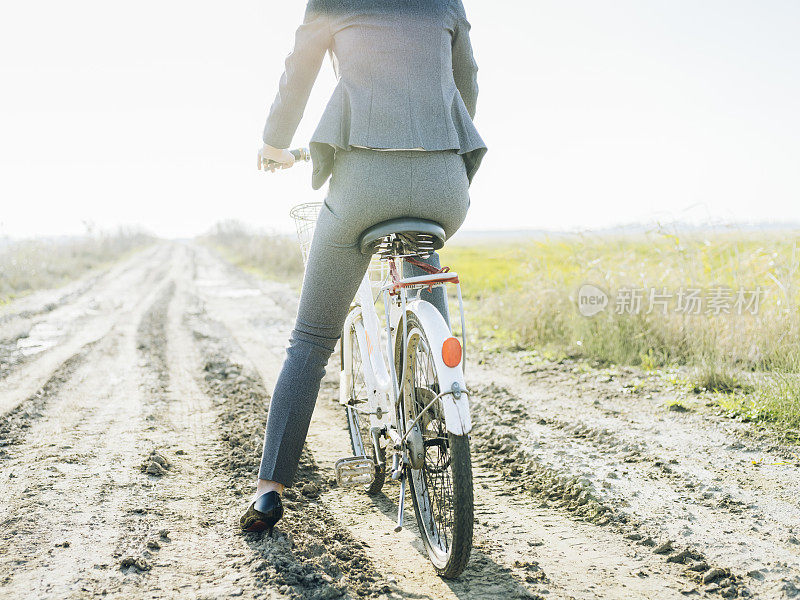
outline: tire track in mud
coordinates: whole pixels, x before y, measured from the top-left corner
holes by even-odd
[[[284,597],[271,582],[265,583],[252,566],[259,557],[239,533],[232,511],[239,511],[242,503],[220,463],[224,455],[224,444],[219,438],[219,413],[215,402],[203,391],[200,349],[189,322],[197,318],[201,310],[187,292],[187,274],[193,273],[194,263],[181,245],[176,252],[173,280],[141,322],[137,343],[143,375],[141,385],[149,398],[143,434],[146,443],[141,466],[151,483],[151,491],[137,515],[139,534],[132,544],[129,539],[125,552],[117,552],[119,570],[125,574],[125,597],[150,598],[223,598],[230,597],[269,598]]]
[[[149,251],[142,251],[125,262],[110,269],[108,273],[85,293],[77,296],[73,302],[63,304],[37,318],[11,319],[6,325],[0,326],[0,412],[8,412],[35,393],[64,362],[80,351],[82,347],[107,335],[118,321],[118,314],[135,311],[145,291],[157,286],[166,274],[170,244],[162,244]],[[27,341],[26,347],[18,345],[23,339]]]
[[[139,454],[137,431],[142,407],[135,367],[137,325],[159,291],[157,278],[146,287],[139,289],[126,310],[117,313],[107,333],[65,363],[70,375],[62,379],[55,375],[58,386],[33,418],[19,424],[26,431],[0,468],[11,484],[1,489],[3,528],[0,556],[0,589],[16,597],[27,595],[50,598],[99,596],[124,585],[124,575],[113,567],[120,540],[130,541],[137,538],[136,497],[142,488],[138,477],[124,467],[136,468]]]
[[[27,319],[44,315],[76,300],[87,293],[107,279],[123,277],[135,268],[137,262],[164,250],[165,244],[150,243],[132,251],[127,257],[123,257],[114,262],[93,269],[76,280],[56,288],[36,290],[26,294],[10,303],[11,308],[0,310],[0,327],[13,320]]]
[[[170,472],[160,485],[165,495],[182,498],[168,506],[156,499],[152,506],[159,510],[157,522],[173,527],[172,542],[157,553],[162,564],[155,563],[142,578],[151,589],[169,589],[177,584],[175,570],[197,570],[197,556],[187,560],[186,554],[193,552],[210,565],[203,588],[210,597],[242,594],[254,597],[277,594],[293,598],[375,597],[384,591],[362,545],[355,543],[316,499],[329,483],[320,475],[309,453],[304,454],[299,475],[303,480],[292,500],[287,493],[287,508],[303,506],[303,514],[288,515],[276,530],[276,538],[238,532],[238,517],[248,501],[247,487],[252,485],[260,451],[261,432],[267,394],[258,375],[243,368],[234,357],[237,350],[225,328],[209,319],[199,301],[193,296],[186,275],[194,276],[196,267],[192,254],[182,247],[179,257],[181,276],[171,305],[143,318],[139,345],[149,377],[143,383],[153,397],[164,397],[167,401],[154,403],[153,426],[162,432],[168,424],[181,429],[174,434],[173,444],[159,449],[182,475],[200,479],[210,494],[190,499],[194,489],[176,481]],[[148,560],[146,549],[126,558],[134,570],[138,559]],[[198,542],[210,532],[217,537],[205,540],[214,550],[197,550]],[[184,564],[175,562],[183,555]],[[184,515],[175,509],[179,503]]]
[[[0,315],[0,327],[10,321],[17,319],[28,319],[49,313],[61,306],[74,300],[91,290],[102,278],[108,274],[112,267],[105,267],[99,272],[94,273],[70,286],[74,288],[54,298],[45,300],[37,305],[14,312]]]
[[[24,437],[25,432],[30,428],[32,423],[43,416],[44,410],[57,395],[79,367],[84,364],[89,353],[99,343],[95,341],[83,346],[79,351],[61,364],[39,390],[10,411],[0,416],[0,459],[9,456],[8,447],[20,444]]]
[[[185,249],[178,247],[171,280],[142,320],[138,329],[137,344],[142,375],[140,385],[146,394],[141,464],[136,467],[148,480],[148,493],[138,507],[132,527],[137,534],[118,541],[117,567],[125,575],[124,588],[126,597],[203,598],[247,597],[252,598],[276,597],[273,592],[258,585],[242,571],[241,559],[246,555],[246,549],[236,541],[231,525],[225,517],[230,492],[210,465],[218,449],[210,400],[195,386],[197,364],[193,342],[183,323],[186,308],[185,271],[187,266]]]
[[[547,506],[565,510],[577,517],[599,526],[609,525],[631,543],[651,549],[654,554],[662,556],[665,562],[686,566],[683,574],[690,582],[707,585],[705,592],[718,592],[724,597],[750,596],[740,575],[732,574],[731,569],[710,564],[701,551],[691,547],[676,547],[659,532],[651,530],[608,505],[594,493],[589,482],[539,463],[535,456],[522,445],[514,432],[519,428],[522,409],[507,390],[494,386],[476,386],[473,390],[480,399],[473,403],[475,422],[473,437],[481,465],[500,473],[507,485],[519,494],[529,494],[538,498]],[[593,438],[586,427],[574,426],[571,431],[580,438]],[[640,453],[637,449],[625,449],[625,454],[629,458]],[[552,421],[539,418],[538,425],[553,425]],[[596,436],[604,442],[608,442],[605,436]]]
[[[680,393],[660,374],[620,368],[595,370],[573,362],[544,364],[530,370],[530,353],[510,353],[497,360],[490,354],[477,370],[482,381],[495,381],[496,389],[486,391],[490,400],[521,414],[515,428],[522,441],[540,461],[586,481],[595,494],[660,541],[671,540],[676,547],[701,550],[711,564],[722,564],[740,576],[748,591],[760,597],[790,597],[800,585],[800,546],[797,542],[800,523],[797,499],[800,492],[800,463],[784,460],[787,454],[796,460],[798,446],[787,447],[786,440],[754,429],[752,425],[731,420],[700,397]],[[688,409],[676,413],[667,409],[677,395]]]
[[[111,279],[118,279],[126,277],[135,271],[140,260],[146,260],[165,248],[156,245],[137,250],[132,257],[120,263],[104,267],[100,270],[66,286],[65,293],[60,289],[36,291],[14,303],[5,311],[0,310],[0,380],[4,379],[15,369],[37,355],[35,353],[30,355],[20,352],[20,342],[28,338],[33,328],[47,322],[53,312],[71,304],[77,304],[84,296],[89,297],[92,291],[101,287],[103,283]],[[24,305],[15,309],[18,304]]]
[[[320,473],[316,463],[306,447],[303,453],[294,487],[285,491],[286,515],[276,528],[276,536],[272,539],[263,534],[245,534],[255,555],[249,565],[261,581],[278,587],[279,592],[293,598],[375,597],[392,592],[388,582],[376,569],[364,544],[356,541],[317,498],[330,488],[330,481]],[[216,400],[220,416],[221,437],[227,445],[227,453],[216,463],[229,474],[232,486],[252,484],[257,471],[261,448],[263,423],[269,398],[260,376],[232,358],[237,352],[232,346],[231,336],[223,326],[198,315],[192,321],[205,364],[203,381],[208,395]],[[246,502],[243,497],[242,511]]]
[[[232,432],[253,431],[258,440],[261,423],[243,421],[239,431],[236,418],[263,419],[263,390],[256,377],[234,390],[224,381],[212,400],[200,391],[219,379],[211,368],[204,372],[198,343],[184,323],[185,283],[167,283],[138,290],[146,298],[132,314],[126,314],[88,353],[86,360],[67,363],[78,371],[58,389],[47,387],[53,402],[43,407],[39,420],[29,414],[11,429],[30,430],[0,471],[12,483],[1,489],[0,595],[34,595],[41,598],[90,597],[112,594],[125,598],[178,597],[322,598],[379,596],[383,590],[364,548],[337,526],[334,518],[313,497],[328,486],[307,454],[304,460],[305,492],[293,501],[306,507],[305,513],[287,521],[292,530],[274,540],[237,534],[237,516],[247,503],[244,492],[233,498],[236,488],[252,483],[252,468],[246,478],[237,477],[247,465],[231,459],[224,447],[236,451],[236,444],[215,442],[221,418],[227,417]],[[180,281],[178,273],[185,268],[179,251],[169,259],[170,279]],[[258,456],[257,448],[246,459],[253,468]],[[218,393],[232,393],[230,402]],[[255,412],[248,402],[261,404]]]
[[[143,401],[139,418],[144,427],[141,436],[139,464],[134,467],[145,476],[135,476],[137,496],[141,499],[121,516],[113,557],[120,572],[126,576],[121,585],[148,588],[146,579],[136,576],[150,571],[157,562],[157,554],[162,545],[170,542],[169,529],[161,526],[165,516],[164,508],[158,500],[160,479],[168,474],[174,465],[152,435],[157,428],[158,413],[162,411],[166,401],[165,392],[169,382],[166,349],[166,321],[168,308],[174,297],[176,288],[174,280],[168,280],[143,315],[136,329],[135,345],[139,361],[138,365],[139,385],[143,392]],[[135,595],[134,590],[127,590],[128,594]]]
[[[59,393],[78,369],[86,364],[88,356],[103,343],[107,336],[114,328],[115,324],[109,327],[107,332],[95,339],[79,347],[53,370],[46,381],[34,393],[0,416],[0,459],[9,454],[5,447],[21,444],[25,433],[37,419],[41,419],[49,403],[56,399]],[[76,290],[61,296],[57,305],[52,303],[40,311],[24,311],[20,313],[5,315],[0,323],[22,316],[25,318],[49,312],[62,305],[67,301],[81,296],[112,270],[108,268],[103,273],[93,276]],[[144,283],[144,289],[158,284],[165,276],[165,269],[148,274]],[[126,273],[135,269],[135,264],[126,264],[121,272]],[[11,374],[13,368],[9,368],[1,374],[3,378]],[[20,365],[6,365],[11,367]]]

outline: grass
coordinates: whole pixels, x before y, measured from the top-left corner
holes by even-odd
[[[717,398],[718,404],[732,417],[746,422],[769,423],[776,426],[796,442],[800,442],[800,382],[797,374],[776,372],[761,375],[756,386],[752,388],[752,393],[740,394],[735,393],[723,394]]]
[[[138,230],[122,229],[112,233],[89,234],[80,237],[60,238],[47,238],[17,241],[0,241],[0,304],[6,303],[18,297],[36,290],[58,287],[85,274],[91,270],[105,266],[152,242],[152,237]]]
[[[442,262],[460,274],[467,309],[471,343],[487,349],[536,351],[539,356],[584,357],[600,365],[630,364],[648,370],[678,366],[692,368],[691,385],[696,391],[717,393],[726,409],[749,420],[768,421],[786,428],[800,427],[800,385],[795,374],[800,373],[800,281],[798,277],[800,232],[757,232],[681,233],[662,229],[635,235],[580,235],[452,243],[441,251]],[[302,264],[296,243],[291,236],[257,234],[236,222],[220,223],[205,239],[235,264],[268,277],[298,282],[302,276]],[[577,308],[577,290],[588,282],[607,292],[610,302],[606,310],[588,319]],[[617,310],[616,300],[623,288],[642,290],[642,309],[636,315]],[[677,312],[678,292],[697,289],[703,302],[700,315]],[[757,311],[737,310],[733,303],[738,290],[763,290]],[[712,315],[704,310],[716,290],[730,289],[730,312]],[[666,304],[648,312],[650,290],[667,292]]]
[[[752,406],[747,409],[750,420],[769,421],[785,427],[800,427],[800,387],[795,374],[800,372],[800,296],[798,232],[683,234],[659,230],[645,234],[621,236],[595,235],[558,236],[514,242],[453,243],[442,251],[442,261],[460,273],[472,328],[484,347],[500,349],[535,349],[555,355],[587,358],[602,364],[625,364],[651,369],[685,364],[693,369],[692,386],[697,390],[747,397]],[[610,306],[589,319],[577,310],[577,290],[587,282],[607,292]],[[618,314],[615,301],[623,288],[642,290],[642,309],[635,314]],[[700,314],[683,314],[677,311],[677,292],[698,289],[703,302]],[[735,307],[737,289],[750,291],[760,288],[763,294],[756,314]],[[730,289],[730,313],[706,314],[709,299],[721,288]],[[648,313],[649,289],[660,293],[666,287],[666,305]]]
[[[606,362],[654,367],[670,364],[695,364],[722,361],[728,364],[755,369],[796,369],[800,364],[797,348],[800,341],[800,315],[798,311],[798,233],[755,237],[748,234],[679,237],[660,233],[637,236],[577,236],[535,240],[512,245],[492,243],[452,245],[442,250],[442,260],[462,275],[464,293],[478,313],[482,337],[525,348],[555,347],[570,355],[580,355]],[[678,289],[698,289],[708,292],[725,285],[735,294],[737,290],[761,288],[765,295],[757,314],[678,314],[674,309]],[[577,289],[584,283],[591,283],[608,292],[612,305],[592,319],[582,316],[576,308]],[[617,314],[614,304],[616,292],[625,287],[644,290],[640,314]],[[659,308],[647,315],[648,289],[663,290],[674,295],[664,315]]]
[[[797,430],[800,426],[800,381],[795,373],[778,373],[768,375],[757,391],[754,403],[754,407],[756,411],[755,420],[765,420],[776,423],[787,429],[793,429]]]
[[[707,391],[724,394],[732,394],[739,391],[746,392],[752,391],[752,386],[742,380],[742,376],[735,371],[732,367],[720,361],[716,362],[705,362],[697,367],[690,382],[695,393],[700,393]]]
[[[245,270],[261,276],[291,283],[297,287],[302,279],[303,265],[300,251],[294,236],[256,232],[237,221],[226,221],[217,224],[201,239],[221,253],[228,261]]]

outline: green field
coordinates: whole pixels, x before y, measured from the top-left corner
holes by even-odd
[[[600,365],[625,364],[651,369],[680,365],[692,367],[692,387],[732,395],[724,401],[727,408],[747,418],[766,419],[794,427],[800,425],[800,386],[796,375],[800,369],[800,290],[798,232],[764,233],[671,234],[658,232],[627,236],[559,236],[508,243],[497,240],[453,244],[442,251],[442,261],[460,273],[469,308],[470,324],[485,348],[535,349],[549,356],[585,357]],[[582,316],[577,307],[577,290],[587,282],[608,292],[609,308],[593,317]],[[618,311],[614,300],[623,289],[641,291],[641,311],[623,311],[631,305],[623,303]],[[700,314],[686,311],[688,293],[699,290]],[[651,289],[655,295],[654,309],[648,313]],[[684,293],[681,313],[678,309],[681,289]]]
[[[485,351],[534,350],[551,359],[566,357],[585,359],[600,367],[624,363],[650,370],[680,366],[694,374],[685,383],[694,389],[716,392],[725,408],[744,419],[767,420],[789,427],[800,427],[800,318],[799,231],[771,232],[672,233],[661,230],[633,235],[563,235],[509,238],[494,236],[454,242],[441,251],[442,262],[460,273],[472,341]],[[247,234],[241,227],[228,223],[207,239],[234,263],[267,276],[296,282],[303,269],[295,242],[290,237]],[[610,299],[607,309],[589,318],[578,312],[578,288],[587,283],[604,290]],[[626,289],[640,296],[640,310],[617,302]],[[651,289],[656,301],[650,310]]]
[[[443,262],[450,265],[462,275],[465,296],[473,301],[482,318],[482,334],[524,347],[546,347],[616,363],[658,365],[713,359],[752,369],[796,368],[798,364],[798,261],[797,244],[800,235],[792,233],[758,237],[736,234],[678,236],[661,234],[621,237],[585,236],[557,237],[513,243],[492,243],[453,244],[442,251]],[[642,310],[637,314],[616,314],[614,305],[594,318],[585,318],[577,311],[576,296],[579,286],[589,282],[608,292],[613,302],[615,292],[625,288],[642,290]],[[675,309],[678,290],[700,290],[705,297],[722,287],[731,289],[730,314],[710,314],[701,306],[700,314],[679,314]],[[760,287],[762,298],[756,314],[736,314],[735,299],[739,288],[749,293]],[[651,314],[647,314],[649,289],[663,296],[670,296],[666,312],[659,303]]]

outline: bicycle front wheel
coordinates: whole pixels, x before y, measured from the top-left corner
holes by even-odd
[[[435,398],[440,392],[440,379],[432,354],[432,350],[419,319],[413,313],[408,315],[406,322],[408,344],[405,353],[405,371],[400,379],[402,383],[401,409],[403,423],[409,423],[422,414],[417,423],[424,453],[424,461],[417,460],[418,468],[410,467],[408,482],[420,532],[432,563],[441,577],[452,578],[459,576],[467,565],[472,546],[474,505],[471,461],[468,435],[454,435],[447,432],[441,400]],[[397,335],[396,365],[398,374],[402,368],[402,334]]]

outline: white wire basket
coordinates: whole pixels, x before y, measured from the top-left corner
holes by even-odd
[[[304,265],[306,266],[317,220],[323,203],[319,202],[310,202],[297,205],[290,210],[290,215],[294,220],[298,239],[301,250]],[[388,263],[379,259],[377,255],[373,255],[368,271],[373,290],[377,292],[389,276]]]
[[[318,202],[312,202],[296,205],[290,211],[290,215],[293,219],[295,223],[297,235],[301,251],[304,265],[306,266],[315,227],[322,203]]]

